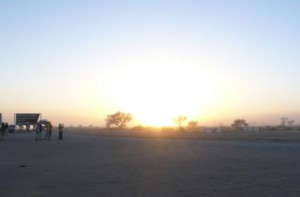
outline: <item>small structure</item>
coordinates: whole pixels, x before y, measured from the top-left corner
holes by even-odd
[[[243,127],[243,131],[246,132],[259,132],[260,130],[260,128],[258,127],[250,127],[246,126],[248,127]]]
[[[205,129],[205,133],[209,134],[212,133],[212,128],[208,128],[210,127],[206,128]]]
[[[15,116],[15,125],[16,125],[21,128],[26,127],[26,131],[29,131],[30,129],[35,127],[38,121],[41,116],[41,113],[16,113]]]

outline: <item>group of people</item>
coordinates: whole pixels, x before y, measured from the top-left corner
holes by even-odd
[[[45,140],[51,140],[53,127],[52,123],[47,121],[46,123],[37,122],[35,130],[36,132],[36,137],[35,141],[41,141],[42,139],[42,132],[45,131],[44,141]],[[1,131],[0,136],[1,136],[0,141],[5,140],[5,136],[8,131],[8,129],[9,127],[7,122],[4,122],[1,124],[0,133]],[[58,128],[59,134],[58,139],[61,140],[63,139],[63,132],[64,124],[59,124]]]
[[[45,131],[45,135],[44,140],[51,140],[52,135],[52,131],[53,127],[51,123],[52,122],[48,122],[44,124],[42,124],[38,122],[36,126],[36,139],[34,140],[39,141],[43,140],[42,139],[42,132]],[[59,140],[62,140],[63,138],[63,130],[64,126],[63,124],[59,124],[58,131],[59,129]]]
[[[5,124],[4,121],[1,125],[1,138],[0,139],[3,140],[4,140],[5,135],[8,129],[8,123],[6,122]]]

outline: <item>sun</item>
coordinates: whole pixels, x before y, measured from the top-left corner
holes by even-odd
[[[203,72],[199,72],[199,70],[185,67],[158,66],[154,67],[142,67],[131,69],[127,76],[119,77],[115,85],[112,100],[119,109],[132,114],[135,119],[143,125],[152,126],[174,126],[173,118],[179,115],[184,115],[190,118],[196,118],[196,116],[207,111],[214,97],[213,87],[213,83],[210,82]]]

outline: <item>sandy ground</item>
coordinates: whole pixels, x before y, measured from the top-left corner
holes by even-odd
[[[64,136],[64,141],[57,141],[57,132],[54,132],[53,141],[34,142],[35,133],[20,133],[15,136],[9,136],[5,142],[0,141],[0,196],[81,196],[300,196],[300,142],[257,141],[187,140],[154,138],[150,139],[142,138],[107,137],[91,133],[85,134],[69,130]]]

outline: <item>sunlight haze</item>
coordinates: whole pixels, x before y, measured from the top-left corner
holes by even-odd
[[[244,118],[254,124],[279,124],[282,116],[294,119],[296,124],[300,123],[300,98],[299,85],[300,63],[299,59],[300,43],[300,2],[291,0],[283,1],[259,0],[249,1],[192,1],[167,0],[141,1],[136,0],[122,1],[67,0],[63,1],[0,1],[0,48],[1,84],[0,111],[3,115],[3,119],[12,123],[14,113],[41,113],[56,124],[63,122],[67,125],[86,125],[105,126],[104,120],[107,115],[120,111],[132,114],[134,120],[131,125],[173,126],[172,118],[182,114],[202,125],[231,124],[235,118]]]

